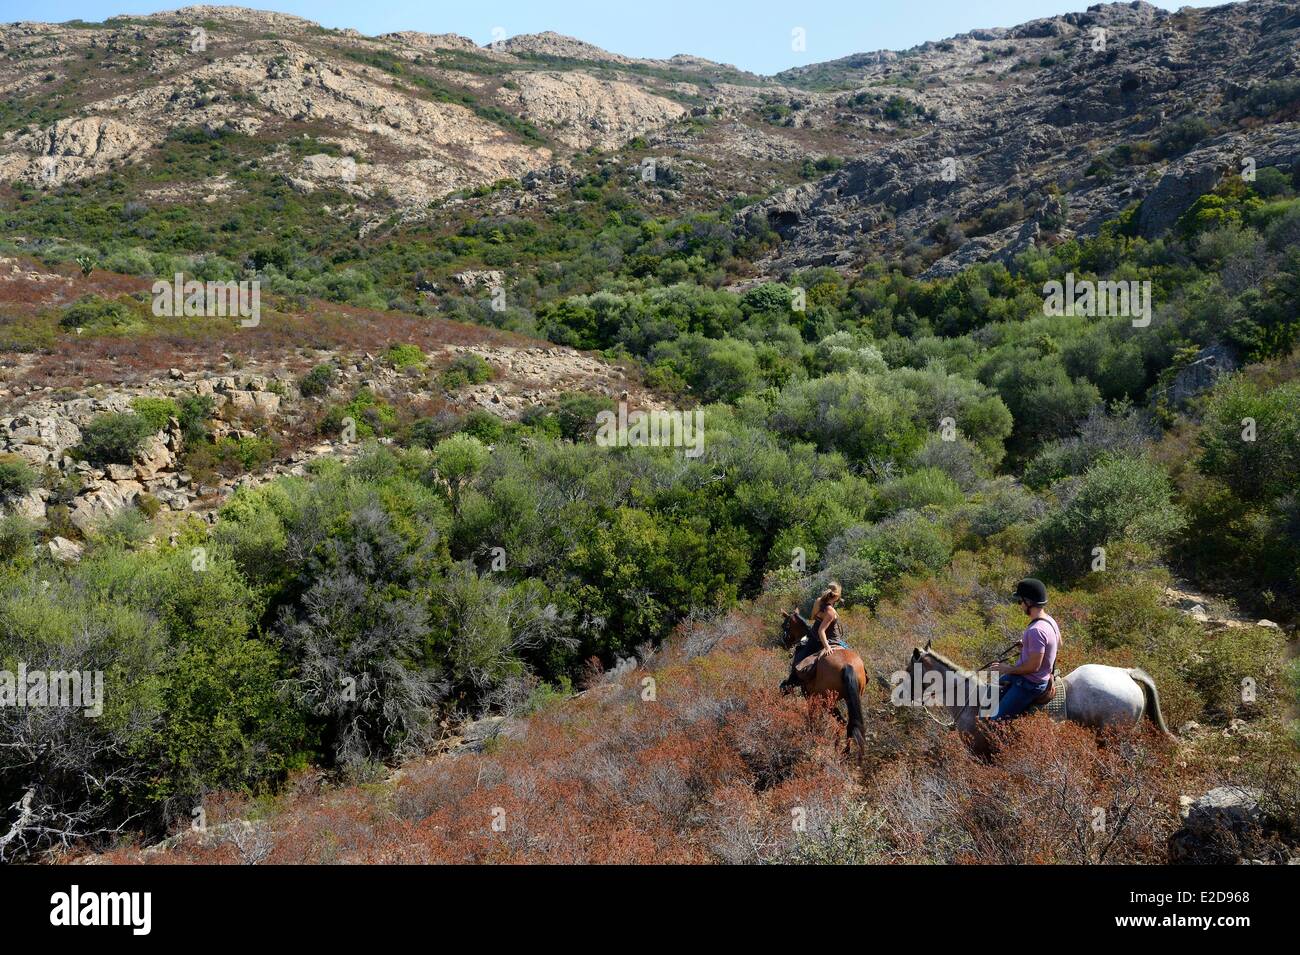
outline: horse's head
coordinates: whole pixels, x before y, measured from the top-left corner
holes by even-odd
[[[790,649],[802,639],[808,632],[802,619],[796,611],[782,611],[783,621],[781,633],[784,649]]]

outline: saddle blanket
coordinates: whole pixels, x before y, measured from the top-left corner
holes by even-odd
[[[1041,706],[1054,721],[1064,721],[1067,717],[1066,711],[1067,689],[1065,681],[1059,678],[1054,681],[1053,695],[1050,700]]]

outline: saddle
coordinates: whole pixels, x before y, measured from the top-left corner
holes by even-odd
[[[1026,713],[1035,711],[1044,707],[1050,718],[1056,721],[1063,721],[1066,717],[1066,709],[1067,687],[1065,682],[1057,679],[1058,674],[1055,670],[1050,676],[1047,687],[1041,695],[1032,702]]]
[[[797,678],[801,684],[811,679],[819,659],[821,659],[820,655],[815,653],[808,656],[795,665],[794,670]],[[843,645],[835,641],[830,641],[830,647],[832,651],[843,648]]]

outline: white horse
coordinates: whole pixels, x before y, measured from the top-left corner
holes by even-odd
[[[1065,719],[1096,729],[1107,727],[1135,728],[1146,716],[1170,739],[1176,739],[1169,730],[1161,714],[1157,689],[1151,677],[1140,669],[1093,664],[1083,664],[1061,679],[1066,688]],[[987,691],[981,696],[978,673],[965,670],[930,647],[928,642],[925,648],[914,648],[911,657],[913,669],[919,666],[922,674],[936,673],[943,679],[943,686],[956,689],[950,704],[946,696],[944,702],[952,717],[954,727],[969,739],[983,739],[983,734],[979,731],[980,699],[987,699]]]

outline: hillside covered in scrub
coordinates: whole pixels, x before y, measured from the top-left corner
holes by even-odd
[[[1300,844],[1294,627],[1300,604],[1300,169],[1295,152],[1296,62],[1274,41],[1299,29],[1282,3],[1253,2],[1171,15],[1130,4],[769,79],[698,60],[635,61],[545,33],[494,48],[416,33],[367,38],[276,15],[207,7],[96,24],[18,24],[1,29],[0,190],[0,669],[103,671],[103,713],[0,706],[0,858],[179,862],[1191,862],[1295,859]],[[1087,43],[1094,20],[1117,35],[1106,76],[1137,75],[1120,100],[1098,99],[1108,167],[1048,190],[1043,156],[1000,181],[1020,205],[975,212],[969,192],[928,199],[911,187],[896,229],[925,238],[906,246],[845,191],[784,215],[785,189],[807,180],[830,193],[944,127],[942,80],[1010,59],[1000,90],[1026,72],[1064,69],[1043,44]],[[1090,661],[1143,669],[1155,679],[1176,743],[1143,733],[1118,741],[1035,717],[1012,726],[992,760],[976,760],[921,710],[893,705],[889,679],[925,642],[975,668],[1024,627],[1008,592],[1026,574],[1045,579],[1065,635],[1061,672]],[[835,579],[845,585],[847,637],[869,666],[867,759],[860,769],[839,755],[840,724],[775,690],[787,667],[777,615]],[[183,280],[260,283],[259,321],[158,315],[152,286]],[[703,409],[701,451],[597,442],[601,411]],[[1195,97],[1157,96],[1151,49],[1193,50],[1227,22],[1233,51],[1222,66],[1197,58]],[[1149,289],[1146,314],[1046,307],[1048,287],[1131,282]],[[830,241],[853,256],[811,257],[842,202],[864,218]],[[1161,109],[1180,132],[1138,152],[1126,137]],[[1035,223],[1015,248],[975,243],[944,203],[985,236]],[[896,61],[926,109],[898,106],[895,83],[878,72]],[[187,68],[191,20],[211,41],[200,71]],[[142,109],[156,140],[109,126]],[[1224,143],[1260,145],[1248,170]],[[1251,80],[1240,63],[1253,58],[1275,72]],[[1263,22],[1258,48],[1236,49]]]

